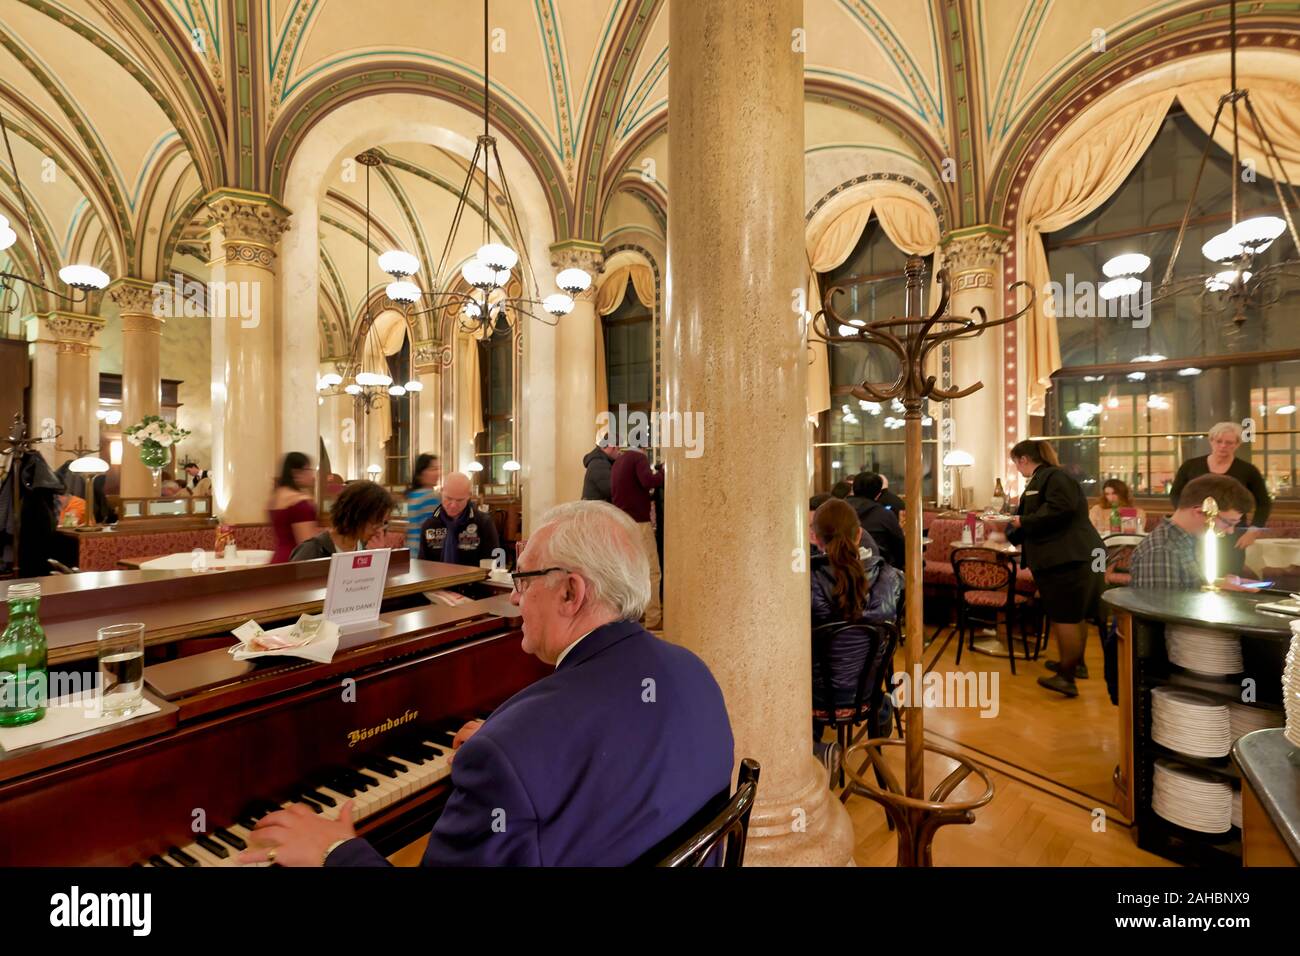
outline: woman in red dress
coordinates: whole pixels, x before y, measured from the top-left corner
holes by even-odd
[[[276,545],[271,560],[273,564],[287,562],[295,546],[319,533],[316,507],[310,492],[313,488],[315,471],[307,455],[297,452],[286,453],[268,508],[270,520],[275,534]]]

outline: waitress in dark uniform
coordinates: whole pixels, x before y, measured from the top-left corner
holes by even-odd
[[[1071,698],[1077,696],[1076,673],[1083,661],[1088,619],[1096,619],[1104,578],[1104,562],[1105,548],[1099,535],[1089,519],[1089,503],[1079,483],[1061,469],[1054,449],[1046,441],[1026,440],[1014,445],[1010,456],[1020,474],[1028,480],[1007,538],[1021,547],[1025,566],[1031,571],[1047,617],[1055,631],[1061,655],[1055,674],[1038,678],[1039,685]]]

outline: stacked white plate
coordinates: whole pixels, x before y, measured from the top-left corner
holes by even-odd
[[[1242,796],[1240,790],[1234,789],[1232,797],[1231,822],[1233,826],[1239,829],[1242,827]]]
[[[1152,809],[1163,818],[1185,828],[1208,833],[1226,833],[1232,828],[1234,787],[1224,779],[1181,766],[1171,761],[1157,759],[1154,766]]]
[[[1244,667],[1239,636],[1227,632],[1180,626],[1171,626],[1166,629],[1166,644],[1169,661],[1177,665],[1203,674],[1238,674]]]
[[[1237,703],[1228,703],[1232,742],[1247,734],[1259,730],[1285,726],[1285,717],[1282,712],[1274,709]]]
[[[1300,621],[1293,621],[1291,625],[1292,637],[1290,648],[1286,658],[1282,681],[1285,706],[1285,737],[1292,744],[1300,747]]]
[[[1216,758],[1229,754],[1232,742],[1230,714],[1228,705],[1194,692],[1167,686],[1152,689],[1152,727],[1151,736],[1154,741],[1177,752],[1197,757]]]

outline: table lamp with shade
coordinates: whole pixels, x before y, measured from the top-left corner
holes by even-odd
[[[953,473],[953,507],[960,510],[966,508],[965,495],[962,485],[962,469],[974,465],[974,458],[969,452],[954,449],[945,453],[942,464],[946,468],[950,468]]]
[[[85,487],[85,498],[87,509],[88,524],[93,525],[98,524],[95,506],[95,500],[93,482],[97,476],[108,472],[110,468],[109,463],[96,456],[83,456],[71,461],[69,465],[69,471],[83,476]]]

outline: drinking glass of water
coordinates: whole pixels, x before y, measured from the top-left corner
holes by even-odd
[[[98,673],[102,711],[105,715],[122,716],[132,713],[141,706],[143,699],[144,641],[145,625],[141,623],[125,623],[102,628],[97,631]]]

